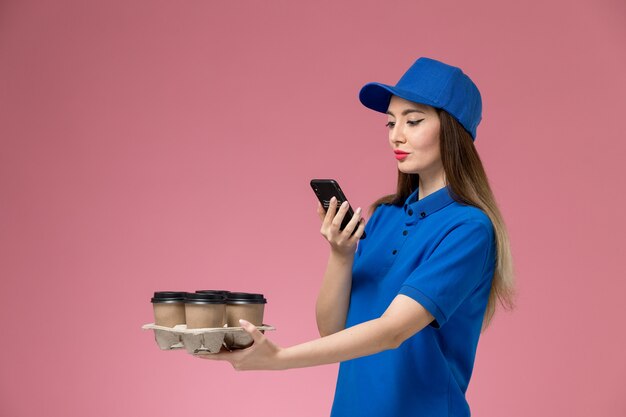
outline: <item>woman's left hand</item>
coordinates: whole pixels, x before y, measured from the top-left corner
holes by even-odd
[[[253,345],[245,349],[230,352],[226,351],[221,351],[217,353],[201,353],[193,355],[203,359],[229,361],[235,370],[273,370],[284,369],[280,355],[283,349],[272,342],[252,324],[244,320],[240,320],[241,325],[246,332],[253,338]]]

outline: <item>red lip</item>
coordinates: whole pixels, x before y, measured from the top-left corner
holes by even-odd
[[[409,155],[406,153],[396,153],[395,156],[396,159],[400,160],[404,159]]]
[[[394,150],[394,153],[397,154],[404,155],[409,153],[407,152],[406,152],[398,150]]]

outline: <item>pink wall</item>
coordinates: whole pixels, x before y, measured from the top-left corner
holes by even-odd
[[[483,91],[484,111],[476,142],[510,231],[520,291],[517,311],[499,315],[481,340],[468,398],[476,416],[625,416],[626,340],[623,185],[626,40],[626,8],[621,1],[432,2],[314,1],[70,1],[53,2],[5,1],[0,2],[0,280],[3,338],[0,359],[0,416],[196,415],[200,409],[232,414],[233,407],[260,416],[327,416],[334,390],[337,365],[280,372],[234,372],[227,363],[204,362],[183,352],[161,352],[141,325],[152,320],[149,299],[153,291],[213,288],[263,292],[269,298],[266,321],[278,328],[271,336],[278,344],[289,345],[316,338],[314,303],[328,256],[328,245],[319,234],[316,201],[307,183],[314,177],[337,177],[355,206],[364,206],[395,188],[396,162],[388,150],[384,117],[360,106],[357,90],[368,80],[394,83],[418,56],[429,56],[462,67]]]

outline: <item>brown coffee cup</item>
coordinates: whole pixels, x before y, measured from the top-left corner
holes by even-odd
[[[153,307],[155,323],[157,325],[167,327],[173,327],[177,325],[186,323],[185,308],[184,302],[186,293],[184,292],[177,292],[164,291],[160,292],[155,292],[154,296],[151,300]]]
[[[235,292],[231,292],[227,294],[226,303],[226,322],[228,327],[240,327],[239,319],[243,319],[257,326],[263,325],[264,308],[267,301],[262,294]]]
[[[222,294],[206,293],[187,293],[185,299],[185,310],[187,329],[208,328],[214,328],[223,327],[225,322],[225,298]]]
[[[242,327],[238,320],[243,319],[256,326],[261,326],[263,323],[264,307],[267,301],[262,294],[231,292],[227,294],[226,304],[226,321],[228,327]],[[253,344],[253,340],[246,332],[241,333],[236,333],[226,334],[224,342],[230,350],[246,348]]]

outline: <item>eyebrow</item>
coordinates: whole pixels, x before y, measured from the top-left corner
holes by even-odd
[[[403,116],[409,114],[409,113],[418,112],[424,114],[425,114],[424,112],[416,109],[406,109],[401,113]],[[389,115],[396,117],[395,116],[392,112],[388,111],[385,113]]]

